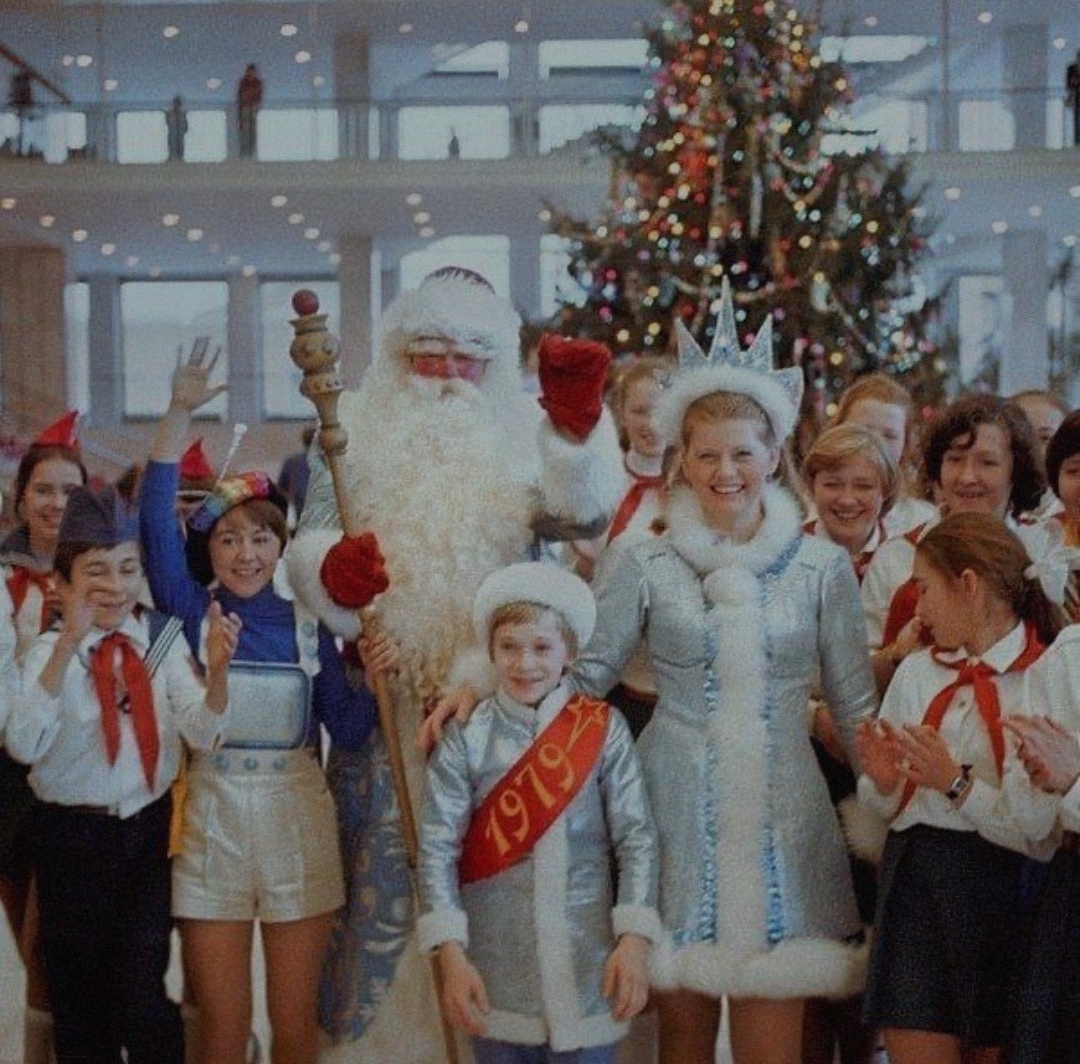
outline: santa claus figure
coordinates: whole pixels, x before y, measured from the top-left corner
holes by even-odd
[[[539,551],[543,542],[598,534],[612,517],[621,487],[621,460],[614,426],[601,401],[609,354],[601,344],[547,337],[540,348],[540,401],[523,390],[519,361],[519,317],[480,275],[453,267],[432,275],[397,300],[384,314],[382,346],[359,391],[342,395],[339,417],[350,438],[346,459],[349,498],[362,525],[375,534],[389,573],[390,589],[377,600],[379,622],[398,646],[402,665],[391,684],[413,802],[422,798],[423,758],[415,746],[425,709],[433,699],[467,685],[481,696],[492,690],[487,651],[471,631],[471,608],[477,589],[488,573]],[[331,752],[328,773],[339,815],[348,900],[336,923],[321,989],[321,1022],[332,1043],[325,1061],[432,1064],[445,1058],[429,964],[416,947],[410,885],[385,746],[379,731],[362,753]],[[374,590],[367,538],[344,538],[327,469],[316,459],[301,527],[290,551],[289,574],[297,595],[349,640],[359,632],[356,610],[368,603]]]

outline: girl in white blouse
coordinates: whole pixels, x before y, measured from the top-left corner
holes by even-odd
[[[1022,710],[1024,674],[1061,629],[1061,615],[1032,576],[1030,560],[1021,542],[998,517],[969,512],[945,518],[918,542],[913,571],[918,591],[917,618],[932,633],[934,644],[905,658],[888,689],[878,722],[861,727],[858,746],[864,774],[859,782],[859,798],[891,821],[883,865],[866,1003],[865,1021],[883,1030],[892,1064],[958,1064],[963,1059],[989,1064],[999,1058],[1009,978],[1019,937],[1017,919],[1023,854],[1047,861],[1052,854],[1057,800],[1033,787],[1001,718]]]

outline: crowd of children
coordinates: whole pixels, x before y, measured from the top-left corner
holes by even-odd
[[[744,352],[721,315],[709,353],[682,336],[680,365],[644,358],[626,369],[613,395],[625,456],[623,496],[603,534],[571,543],[561,561],[527,561],[494,571],[472,603],[473,626],[493,665],[495,694],[460,698],[430,756],[420,818],[418,944],[436,960],[445,1020],[469,1037],[477,1064],[608,1064],[635,1015],[656,1008],[660,1064],[712,1064],[725,1000],[735,1064],[869,1064],[882,1038],[891,1064],[1063,1064],[1080,1059],[1080,636],[1075,566],[1080,540],[1080,418],[1042,395],[961,397],[921,427],[906,391],[881,374],[857,381],[795,471],[788,446],[801,411],[802,371],[773,369],[767,328]],[[278,566],[288,542],[286,499],[262,472],[180,478],[193,413],[218,394],[203,349],[178,368],[133,507],[113,488],[89,486],[70,416],[43,433],[23,457],[14,488],[19,525],[0,547],[0,899],[28,971],[26,1060],[140,1064],[245,1062],[252,1016],[251,951],[256,925],[262,938],[274,1064],[312,1064],[319,1056],[318,995],[333,915],[347,896],[335,805],[324,776],[325,749],[362,750],[377,726],[373,678],[396,670],[397,648],[373,631],[346,647],[290,594]],[[188,1006],[183,1016],[163,988],[173,926],[179,928]]]

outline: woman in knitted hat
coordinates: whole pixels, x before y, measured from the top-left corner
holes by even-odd
[[[231,672],[225,743],[216,753],[192,755],[180,853],[175,862],[173,903],[199,1014],[202,1058],[215,1064],[242,1064],[251,1020],[251,942],[254,920],[260,923],[266,963],[273,1060],[282,1064],[314,1064],[318,1044],[316,1013],[317,985],[333,914],[345,899],[334,806],[319,761],[319,727],[324,725],[335,745],[359,750],[375,725],[374,699],[366,687],[350,688],[342,659],[328,630],[274,588],[274,574],[286,541],[286,502],[265,473],[252,472],[223,478],[188,520],[186,541],[173,515],[179,464],[193,412],[222,391],[207,384],[213,366],[198,349],[174,374],[171,402],[153,444],[143,482],[140,516],[149,583],[157,606],[183,619],[189,646],[198,658],[204,644],[207,607],[214,600],[243,624]],[[392,655],[371,645],[373,667],[389,666]]]

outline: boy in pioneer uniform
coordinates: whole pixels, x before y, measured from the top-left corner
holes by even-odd
[[[587,584],[554,564],[530,562],[510,566],[489,576],[480,587],[472,615],[477,636],[486,636],[497,681],[497,694],[481,702],[465,725],[450,724],[429,765],[421,835],[420,871],[424,903],[418,930],[422,949],[437,950],[449,1022],[473,1036],[477,1064],[558,1061],[568,1064],[602,1064],[614,1060],[615,1046],[646,1001],[648,944],[658,941],[656,832],[630,732],[621,715],[603,702],[572,694],[563,682],[563,670],[592,635],[596,606]],[[618,868],[616,898],[612,896],[610,855],[613,850]]]

